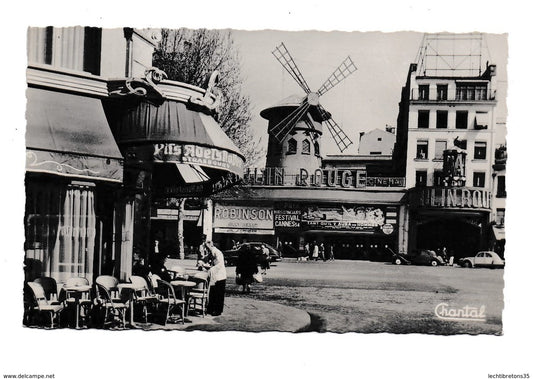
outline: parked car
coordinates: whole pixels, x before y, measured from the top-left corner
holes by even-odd
[[[489,251],[480,251],[473,257],[468,257],[459,259],[458,263],[463,267],[469,267],[467,268],[478,267],[501,268],[505,267],[505,261],[500,258],[495,252]]]
[[[247,250],[257,255],[258,259],[262,253],[261,246],[265,245],[269,252],[269,261],[273,262],[281,260],[279,252],[274,248],[268,244],[260,242],[248,242],[241,244],[238,248],[229,250],[223,251],[223,253],[225,260],[225,264],[228,266],[232,266],[236,264],[238,257],[240,253]]]
[[[432,250],[423,249],[413,251],[411,254],[402,254],[393,252],[393,256],[392,263],[398,265],[406,264],[421,265],[429,265],[433,266],[444,265],[444,260],[439,256]]]

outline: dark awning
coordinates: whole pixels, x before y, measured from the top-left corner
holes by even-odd
[[[157,162],[168,162],[192,164],[230,172],[242,178],[244,163],[244,156],[211,116],[191,108],[186,103],[172,100],[164,100],[160,105],[146,101],[128,102],[112,99],[107,99],[105,106],[106,113],[117,142],[122,147],[151,145],[154,151],[152,159]]]
[[[64,176],[116,182],[122,182],[123,172],[123,158],[117,146],[106,119],[100,100],[83,96],[50,91],[42,89],[30,88],[27,91],[26,171],[46,173]]]

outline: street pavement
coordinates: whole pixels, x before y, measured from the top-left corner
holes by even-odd
[[[151,324],[143,328],[150,330],[179,330],[240,331],[267,331],[296,332],[308,330],[311,322],[310,316],[306,311],[285,305],[249,298],[230,297],[226,296],[223,315],[213,317],[208,315],[203,317],[197,312],[193,312],[185,318],[185,325],[180,322],[167,325]],[[180,266],[190,270],[195,268],[196,260],[186,259],[182,260],[176,259],[168,259],[166,267]],[[228,286],[234,286],[234,268],[228,266]]]
[[[206,320],[195,320],[183,329],[222,330],[245,330],[249,331],[274,330],[294,331],[305,330],[326,332],[395,333],[462,334],[501,334],[503,330],[502,318],[503,304],[503,270],[473,269],[454,267],[397,266],[390,263],[340,260],[329,262],[298,262],[288,259],[281,262],[273,263],[263,283],[253,284],[251,294],[243,294],[235,283],[235,267],[227,267],[226,302],[228,306],[222,316]],[[443,320],[436,315],[436,309],[442,302],[454,309],[460,309],[466,306],[484,309],[484,320],[480,322],[465,320]],[[194,260],[180,260],[168,263],[194,268]],[[294,320],[302,320],[292,325]],[[287,308],[277,308],[283,305]]]

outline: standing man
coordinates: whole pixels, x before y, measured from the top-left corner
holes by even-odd
[[[316,261],[318,260],[319,254],[319,248],[317,243],[315,242],[313,242],[313,247],[312,258]]]
[[[227,276],[224,264],[224,257],[221,251],[215,247],[212,241],[205,241],[206,248],[209,253],[209,257],[212,263],[209,268],[210,285],[210,289],[207,309],[207,313],[213,316],[218,316],[222,314],[224,306],[225,289]]]
[[[320,259],[323,259],[321,260],[326,261],[325,250],[325,248],[323,243],[320,243],[319,250],[319,255]]]
[[[328,259],[332,261],[335,260],[334,253],[334,245],[332,242],[329,247],[329,255]]]
[[[270,260],[268,248],[263,244],[261,246],[261,259],[260,263],[261,263],[262,274],[265,275],[267,274],[267,269],[270,269],[270,265],[269,260]]]

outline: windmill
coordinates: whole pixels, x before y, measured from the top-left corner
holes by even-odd
[[[295,125],[299,122],[303,121],[312,132],[316,129],[313,119],[326,124],[333,138],[342,153],[352,142],[335,121],[331,118],[331,114],[325,110],[319,101],[320,97],[337,85],[347,77],[357,70],[352,60],[349,56],[340,64],[320,87],[316,92],[311,90],[289,52],[283,42],[271,52],[275,57],[306,94],[301,100],[300,104],[282,119],[274,125],[269,126],[269,134],[279,142],[283,141],[289,133],[293,132]],[[315,114],[319,114],[317,118]]]

